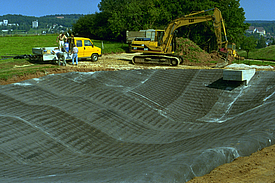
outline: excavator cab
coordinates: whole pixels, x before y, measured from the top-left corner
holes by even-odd
[[[139,52],[150,51],[150,48],[151,46],[156,47],[160,46],[162,38],[164,34],[164,30],[147,30],[145,35],[146,35],[145,37],[141,38],[136,38],[132,41],[131,46],[131,50],[134,52]]]
[[[234,57],[236,59],[240,60],[244,60],[244,57],[241,57],[237,52],[236,48],[236,44],[234,43],[230,43],[230,45],[229,43],[227,47],[229,55]]]
[[[236,52],[237,54],[236,49],[236,44],[234,43],[230,43],[232,44],[228,44],[227,49],[228,47],[228,51],[230,55],[236,57]]]
[[[156,33],[156,41],[158,42],[158,46],[162,45],[161,44],[161,41],[164,35],[164,30],[157,30]]]

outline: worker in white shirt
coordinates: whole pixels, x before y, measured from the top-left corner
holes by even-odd
[[[57,43],[59,40],[59,49],[61,52],[62,48],[64,48],[64,40],[68,41],[67,40],[67,38],[65,34],[64,33],[63,31],[61,34],[60,33],[56,40]]]
[[[74,43],[72,51],[73,56],[72,54],[72,65],[74,65],[74,58],[76,61],[76,65],[78,65],[78,49]]]

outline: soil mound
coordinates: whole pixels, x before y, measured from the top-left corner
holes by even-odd
[[[211,53],[210,54],[203,50],[196,44],[194,42],[187,38],[176,38],[176,53],[181,56],[184,56],[184,60],[183,64],[185,65],[198,66],[210,66],[215,65],[218,63],[223,62],[219,53],[215,51]],[[228,57],[228,61],[230,62],[234,60],[234,58]]]

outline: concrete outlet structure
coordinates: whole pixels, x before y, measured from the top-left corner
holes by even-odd
[[[256,69],[239,70],[225,69],[227,70],[223,70],[223,80],[238,81],[245,81],[245,84],[248,85],[248,83],[252,78],[254,75],[256,71]]]

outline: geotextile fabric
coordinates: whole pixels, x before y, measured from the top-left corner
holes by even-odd
[[[78,72],[50,75],[13,84],[0,86],[0,182],[175,182],[185,182],[196,176],[202,176],[221,164],[227,163],[240,156],[246,156],[264,147],[274,144],[275,114],[275,72],[269,71],[258,71],[247,86],[240,82],[222,80],[222,69],[212,70],[145,70],[105,71],[85,73]]]

